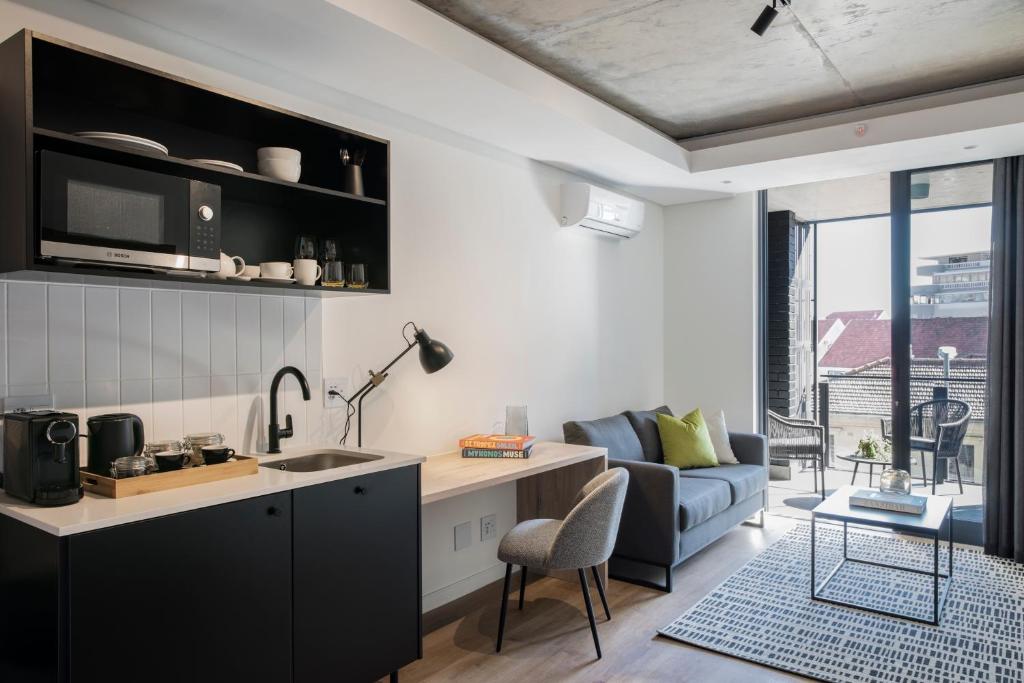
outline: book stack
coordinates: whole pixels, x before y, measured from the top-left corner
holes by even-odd
[[[849,502],[850,506],[856,506],[910,514],[920,515],[925,511],[928,499],[924,496],[907,495],[903,494],[885,493],[879,491],[860,489],[850,495]]]
[[[462,450],[462,457],[469,458],[515,458],[524,459],[529,457],[535,438],[531,436],[526,436],[495,434],[476,434],[460,439],[459,445]]]

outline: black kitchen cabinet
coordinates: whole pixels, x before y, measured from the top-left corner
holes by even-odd
[[[0,683],[228,683],[239,680],[248,683],[368,683],[397,670],[421,656],[421,564],[420,467],[415,465],[61,537],[0,514]]]
[[[420,493],[419,465],[383,471],[293,491],[294,534],[293,538],[294,574],[294,683],[370,682],[393,672],[421,656]]]
[[[75,535],[67,543],[70,682],[181,683],[200,681],[236,681],[278,683],[291,681],[291,524],[291,492],[285,492]]]

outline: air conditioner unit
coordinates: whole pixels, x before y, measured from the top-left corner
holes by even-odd
[[[561,190],[562,226],[574,226],[621,238],[629,238],[635,235],[642,229],[645,209],[643,202],[585,183],[574,182],[563,184]]]

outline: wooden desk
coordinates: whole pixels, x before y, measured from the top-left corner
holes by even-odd
[[[421,467],[421,502],[426,504],[512,481],[517,483],[517,522],[539,518],[563,518],[571,509],[579,491],[586,482],[607,469],[607,449],[552,442],[537,442],[528,459],[494,459],[462,458],[459,451],[428,457]],[[601,567],[606,582],[606,567]],[[574,572],[570,580],[578,580]]]

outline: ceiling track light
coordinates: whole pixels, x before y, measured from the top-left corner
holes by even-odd
[[[789,6],[791,0],[772,0],[771,6],[766,5],[755,22],[751,27],[751,31],[759,36],[763,36],[766,31],[778,15],[778,5]]]

